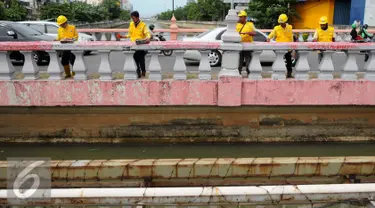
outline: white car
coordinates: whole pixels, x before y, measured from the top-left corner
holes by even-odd
[[[226,27],[220,27],[215,29],[202,33],[197,36],[188,38],[184,38],[183,41],[203,41],[222,42],[222,36],[227,29]],[[212,67],[220,65],[222,60],[222,52],[218,50],[214,50],[209,53],[209,60],[210,64]],[[260,54],[260,59],[261,63],[265,65],[268,64],[268,65],[273,63],[276,58],[275,52],[271,51],[263,51],[261,55]],[[199,62],[201,58],[201,54],[196,50],[189,50],[185,52],[184,57],[185,60],[193,61],[197,61]],[[256,36],[254,36],[254,41],[257,42],[266,42],[267,38],[267,36],[262,32],[258,30],[256,30]]]
[[[22,22],[19,22],[26,25],[46,35],[57,38],[58,28],[59,28],[58,24],[54,22],[42,21],[26,21]],[[93,37],[84,33],[78,33],[79,37],[78,41],[93,41]]]

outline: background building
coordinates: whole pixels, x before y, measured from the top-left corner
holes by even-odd
[[[125,10],[127,10],[131,12],[133,11],[133,6],[130,1],[131,0],[122,0],[121,3],[121,8]]]
[[[296,8],[302,20],[297,20],[293,22],[294,28],[314,28],[318,27],[318,21],[321,16],[327,16],[329,20],[329,24],[340,26],[340,25],[347,26],[352,24],[356,20],[360,20],[362,24],[367,24],[371,26],[375,26],[375,0],[300,0]]]

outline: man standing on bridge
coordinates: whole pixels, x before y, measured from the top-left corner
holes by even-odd
[[[292,25],[290,25],[286,22],[288,22],[288,18],[286,14],[281,14],[278,19],[278,23],[281,25],[276,26],[269,35],[267,40],[269,43],[271,39],[275,38],[277,43],[278,42],[293,42],[294,38],[292,28],[293,30]],[[284,56],[286,61],[287,74],[287,78],[293,78],[292,75],[292,51],[288,51]]]
[[[139,12],[135,11],[131,13],[131,17],[133,21],[130,23],[128,35],[122,37],[119,33],[117,36],[119,38],[130,38],[131,42],[135,42],[138,40],[143,40],[147,43],[149,43],[151,36],[146,24],[142,21],[141,21],[139,17]],[[145,58],[147,52],[143,50],[139,50],[134,53],[134,59],[136,63],[137,68],[137,72],[138,78],[145,77],[146,73]]]
[[[240,11],[238,15],[239,17],[239,21],[237,24],[236,28],[239,33],[241,37],[241,42],[252,43],[254,38],[252,37],[256,35],[255,28],[253,22],[248,22],[247,19],[247,15],[246,11]],[[251,51],[242,51],[241,50],[238,71],[239,69],[239,74],[241,75],[243,64],[244,60],[245,62],[246,70],[248,74],[250,73],[249,69],[249,65],[251,58]]]

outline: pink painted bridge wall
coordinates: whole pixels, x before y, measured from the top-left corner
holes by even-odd
[[[46,80],[24,81],[0,81],[0,106],[107,106],[111,105],[124,106],[179,106],[183,105],[200,106],[226,106],[259,105],[271,106],[278,105],[375,105],[375,82],[370,81],[316,80],[303,81],[295,80],[251,80],[234,77],[223,77],[218,80],[207,81],[195,80],[167,80],[159,81],[143,80],[125,81],[121,80],[115,81],[86,80],[82,81],[69,80],[53,81]]]

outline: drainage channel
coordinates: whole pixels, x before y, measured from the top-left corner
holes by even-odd
[[[162,158],[166,159],[171,158],[238,158],[261,157],[314,157],[329,156],[333,157],[346,156],[375,156],[375,143],[331,143],[327,144],[317,143],[269,144],[235,144],[231,143],[225,144],[179,144],[161,145],[151,144],[147,145],[143,144],[55,144],[5,144],[0,145],[0,160],[5,160],[9,157],[48,157],[54,160],[67,160],[88,159],[92,160],[99,159],[157,159]]]

